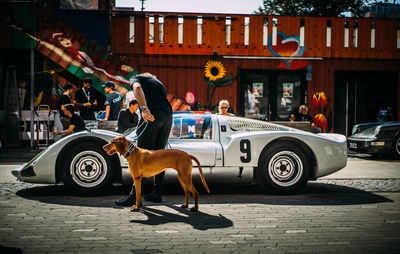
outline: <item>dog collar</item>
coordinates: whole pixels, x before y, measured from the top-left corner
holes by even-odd
[[[133,141],[128,147],[128,148],[124,155],[125,158],[129,157],[132,152],[136,149],[136,146],[133,145]]]

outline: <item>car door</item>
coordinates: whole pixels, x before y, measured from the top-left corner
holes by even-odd
[[[211,115],[183,114],[174,115],[173,125],[171,131],[169,139],[169,144],[168,148],[184,150],[198,158],[203,167],[213,167],[216,163],[216,156],[217,152],[221,147],[217,139],[218,135],[213,132],[213,120]]]

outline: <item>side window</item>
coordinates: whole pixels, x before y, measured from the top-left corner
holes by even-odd
[[[181,117],[183,118],[178,117],[174,118],[173,124],[170,135],[170,139],[211,139],[212,135],[211,116],[189,116],[187,117]]]
[[[171,130],[169,138],[174,139],[179,139],[181,138],[181,134],[182,118],[174,118],[173,120],[173,124]]]

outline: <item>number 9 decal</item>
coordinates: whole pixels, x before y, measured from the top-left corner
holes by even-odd
[[[240,151],[246,155],[240,157],[241,162],[246,163],[247,163],[251,161],[251,151],[250,140],[246,139],[242,139],[244,140],[240,140]]]

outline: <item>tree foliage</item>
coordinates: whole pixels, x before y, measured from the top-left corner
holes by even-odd
[[[347,12],[351,12],[355,16],[362,16],[362,8],[364,5],[364,0],[263,0],[263,6],[259,7],[258,11],[255,11],[255,14],[273,15],[292,16],[312,16],[335,17],[339,17],[342,13]]]

